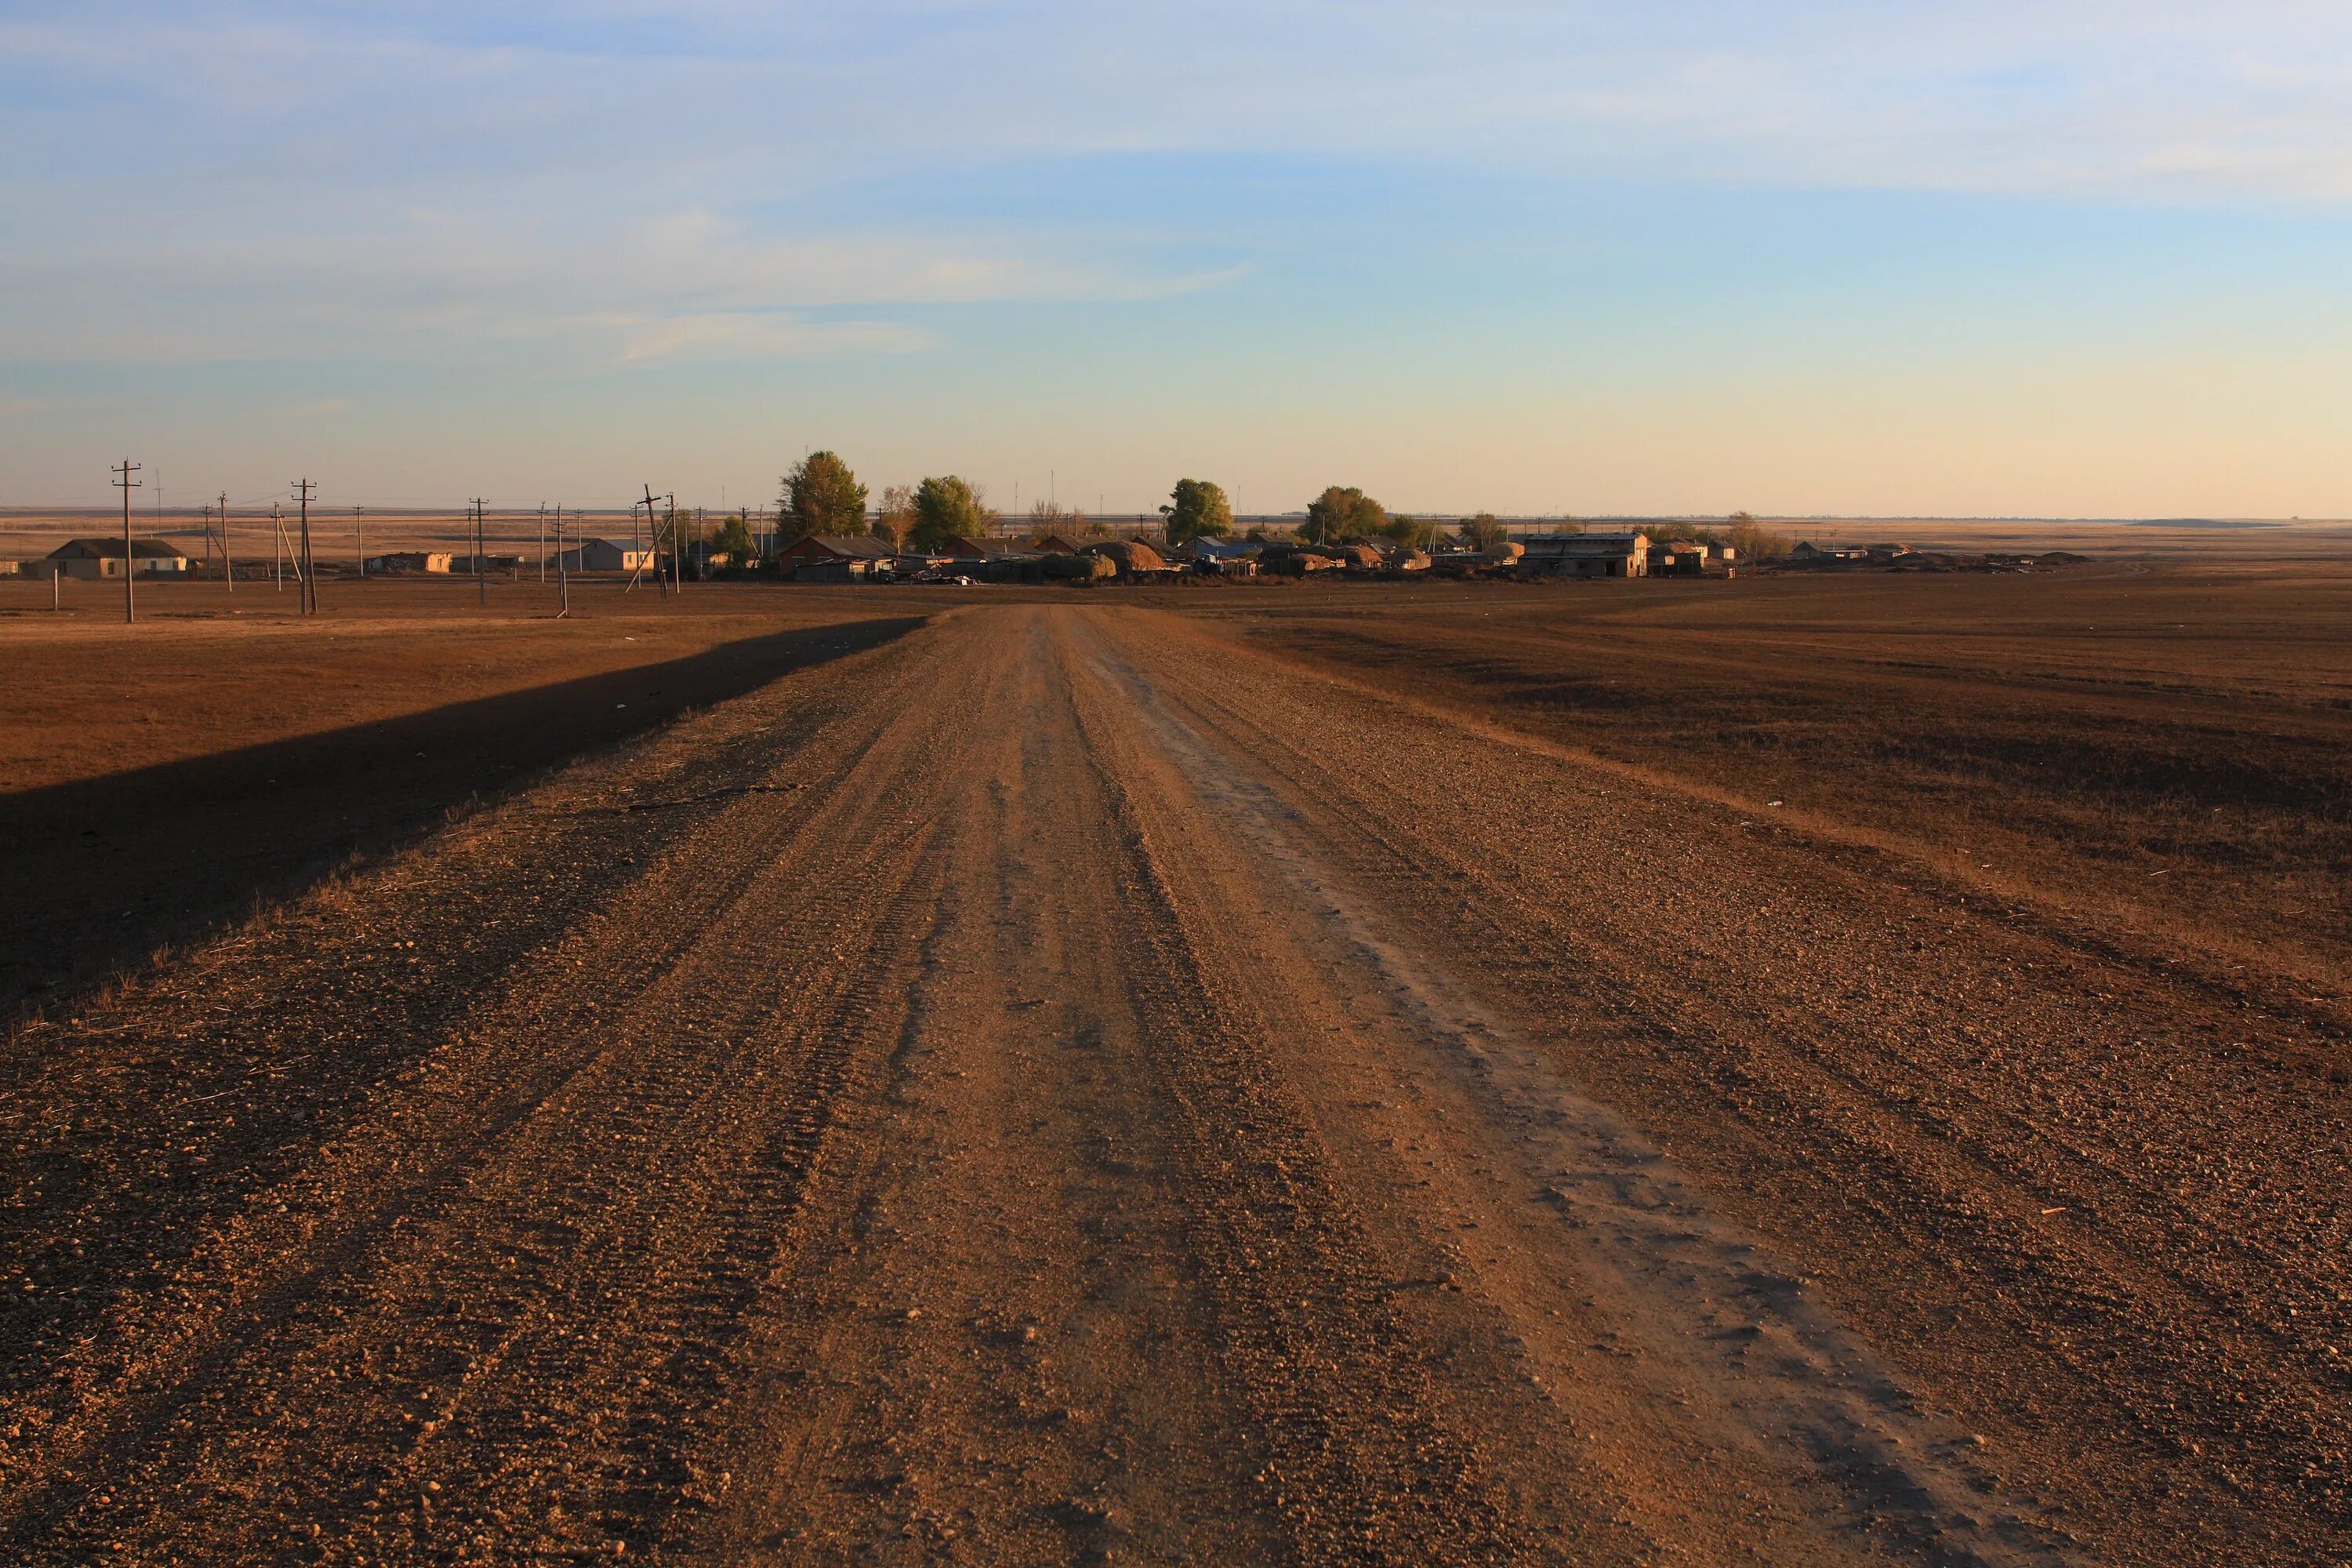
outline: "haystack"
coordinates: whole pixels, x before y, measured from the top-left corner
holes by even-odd
[[[1117,574],[1117,567],[1102,555],[1092,553],[1047,553],[1038,557],[1034,563],[1044,580],[1061,582],[1090,582],[1097,578],[1109,578]]]
[[[1169,571],[1168,563],[1158,552],[1140,541],[1115,540],[1087,545],[1085,553],[1111,562],[1118,575],[1125,577],[1145,572]]]

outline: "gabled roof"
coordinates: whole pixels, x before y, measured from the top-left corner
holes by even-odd
[[[124,542],[118,538],[89,537],[71,540],[49,553],[48,559],[121,559],[124,555]],[[130,542],[132,558],[184,558],[185,552],[163,541],[151,538],[134,538]]]
[[[1529,554],[1550,554],[1591,555],[1631,553],[1638,549],[1646,550],[1650,542],[1646,535],[1637,532],[1531,535],[1522,540]]]
[[[835,557],[847,558],[884,559],[891,557],[896,552],[887,542],[870,534],[851,536],[805,536],[783,547],[786,553],[813,545]]]

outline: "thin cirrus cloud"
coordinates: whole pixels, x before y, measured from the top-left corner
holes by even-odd
[[[2157,384],[2118,355],[2229,368],[2327,408],[2337,389],[2297,355],[2339,330],[2331,256],[2352,200],[2352,13],[2309,0],[1133,0],[1133,4],[709,0],[17,0],[0,30],[0,390],[26,421],[162,367],[241,361],[386,399],[529,377],[674,391],[681,426],[720,427],[678,365],[714,364],[749,411],[824,386],[822,418],[847,422],[863,398],[879,442],[919,404],[979,449],[1053,408],[1062,426],[1132,417],[1213,452],[1261,442],[1265,473],[1337,458],[1401,385],[1455,449],[1559,416],[1564,386],[1635,376],[1784,387],[1769,447],[1813,469],[1861,470],[1836,442],[1853,408],[1902,407],[1937,442],[1942,471],[1981,473],[2010,436],[1993,372]],[[2146,439],[2092,431],[2070,462],[2126,475],[2177,448],[2270,439],[2185,370],[2172,396],[2149,395]],[[1742,447],[1728,411],[1654,433],[1659,468],[1697,470]],[[1333,364],[1313,407],[1271,400],[1246,422],[1227,417],[1236,386],[1283,389],[1300,367]],[[2277,471],[2315,472],[2301,445],[2264,458]],[[1557,500],[1528,456],[1528,501]],[[1725,496],[1769,504],[1728,474]]]

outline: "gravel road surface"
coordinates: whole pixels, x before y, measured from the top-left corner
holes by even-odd
[[[1171,614],[1081,603],[959,607],[896,643],[798,673],[549,778],[14,1041],[0,1069],[0,1557],[29,1564],[468,1562],[2304,1564],[2351,1560],[2352,1330],[2342,1023],[2318,1005],[1939,884],[1927,870],[1737,819],[1539,742],[1230,644]]]

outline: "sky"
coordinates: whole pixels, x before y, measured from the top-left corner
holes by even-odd
[[[1221,481],[1243,512],[1291,511],[1335,482],[1417,512],[2158,517],[2352,515],[2352,5],[2247,0],[1675,0],[1593,3],[865,3],[218,4],[205,0],[0,0],[0,505],[106,505],[110,463],[140,460],[171,505],[267,500],[306,474],[331,504],[620,507],[645,483],[708,507],[772,500],[779,472],[812,447],[839,450],[873,487],[961,472],[1009,511],[1045,495],[1091,510],[1149,510],[1184,475]]]

